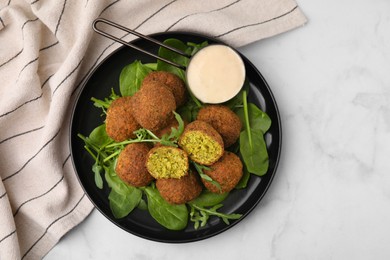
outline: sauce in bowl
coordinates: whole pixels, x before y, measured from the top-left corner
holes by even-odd
[[[204,103],[216,104],[225,102],[234,97],[239,92],[243,85],[245,80],[245,68],[244,63],[239,54],[231,48],[225,45],[217,44],[213,45],[210,45],[200,50],[192,57],[187,70],[187,80],[190,90],[194,96]]]

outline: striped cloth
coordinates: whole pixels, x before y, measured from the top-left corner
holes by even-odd
[[[110,0],[91,1],[87,0],[0,0],[0,196],[0,259],[40,259],[53,247],[64,234],[83,220],[91,211],[93,207],[79,185],[71,163],[69,141],[70,110],[80,89],[89,72],[110,53],[121,45],[94,33],[90,25],[97,16],[109,19],[146,34],[162,31],[184,30],[203,33],[217,38],[237,47],[284,32],[304,24],[307,21],[294,0],[221,0],[217,1],[203,0],[194,1],[186,0],[134,0],[130,1]],[[122,38],[126,40],[134,39],[132,35],[122,34]]]

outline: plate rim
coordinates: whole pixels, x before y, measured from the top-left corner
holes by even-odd
[[[170,35],[180,35],[190,37],[197,37],[202,38],[206,41],[211,41],[224,44],[234,49],[243,59],[245,64],[248,64],[256,73],[261,79],[271,99],[274,110],[277,117],[278,126],[278,135],[279,141],[277,149],[277,154],[272,173],[266,173],[271,175],[267,184],[262,193],[241,217],[240,219],[232,221],[231,223],[216,231],[201,237],[195,237],[188,239],[163,239],[155,237],[151,237],[131,230],[121,225],[105,213],[97,204],[87,191],[85,186],[78,173],[74,158],[73,145],[72,146],[73,134],[72,128],[73,129],[75,113],[81,96],[88,83],[98,69],[113,56],[125,48],[130,48],[126,46],[121,45],[111,52],[99,62],[94,67],[87,75],[79,89],[72,105],[70,122],[69,127],[69,145],[72,164],[74,172],[83,191],[97,210],[107,219],[118,227],[125,231],[141,238],[156,242],[171,243],[187,243],[201,241],[213,237],[230,229],[237,225],[239,223],[254,210],[266,194],[274,179],[277,171],[281,155],[282,147],[282,128],[280,112],[273,93],[264,77],[258,69],[249,59],[238,50],[230,45],[218,39],[216,39],[211,36],[195,32],[181,31],[169,31],[165,32],[159,32],[146,35],[153,38],[156,37]],[[128,42],[133,43],[146,40],[141,38],[136,38]],[[256,85],[255,89],[259,89]]]

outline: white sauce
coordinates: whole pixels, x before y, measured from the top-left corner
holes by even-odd
[[[187,80],[190,90],[194,96],[204,103],[210,103],[215,104],[227,101],[235,96],[243,86],[245,78],[245,66],[240,56],[234,50],[227,46],[223,45],[210,45],[198,51],[190,61],[190,63],[187,69]]]

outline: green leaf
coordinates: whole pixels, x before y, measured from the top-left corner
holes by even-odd
[[[181,65],[186,66],[187,66],[189,62],[188,58],[162,47],[159,48],[158,56],[174,62]],[[178,76],[185,81],[185,71],[176,67],[159,60],[157,62],[157,70],[167,71],[177,75]],[[179,40],[175,39],[168,39],[163,42],[163,43],[169,46],[173,47],[182,51],[185,51],[189,48],[186,44]]]
[[[206,190],[202,192],[200,196],[189,202],[187,203],[191,205],[194,204],[195,204],[201,207],[210,207],[218,204],[225,200],[229,193],[213,193],[207,190]]]
[[[251,134],[252,132],[252,147],[249,142],[248,132],[245,130],[240,133],[240,139],[239,137],[240,145],[240,152],[243,160],[248,171],[253,174],[260,176],[264,175],[267,171],[269,162],[268,161],[268,154],[267,149],[263,135],[263,131],[259,130],[252,129]]]
[[[243,175],[240,180],[238,184],[236,185],[235,189],[243,189],[247,187],[247,184],[250,178],[250,173],[247,169],[245,165],[244,164],[243,171]]]
[[[151,216],[160,224],[168,229],[173,230],[180,230],[184,229],[187,225],[188,221],[188,210],[185,204],[175,205],[169,203],[162,198],[157,189],[156,189],[149,186],[145,188],[145,192],[147,196],[148,204],[148,209]]]
[[[148,66],[143,65],[140,61],[137,60],[132,63],[128,65],[123,68],[120,75],[119,82],[120,92],[122,96],[132,96],[140,89],[141,85],[142,82],[146,75],[152,71]]]
[[[126,190],[126,192],[122,193],[117,192],[117,190],[112,189],[110,193],[108,198],[110,203],[110,207],[115,218],[122,218],[126,216],[138,205],[140,201],[142,196],[142,192],[138,189],[134,187],[128,186]]]
[[[100,189],[104,188],[103,187],[103,180],[101,176],[102,168],[98,163],[97,160],[93,166],[92,165],[92,170],[94,173],[94,178],[96,186]]]
[[[111,211],[112,211],[115,218],[122,218],[128,215],[134,208],[138,206],[142,197],[142,191],[136,187],[130,186],[126,184],[111,170],[107,167],[105,175],[105,178],[108,184],[111,189],[108,199],[109,199]]]
[[[107,125],[103,124],[93,129],[89,136],[89,141],[90,141],[96,146],[101,146],[112,141],[112,140],[107,134],[106,130],[106,126]]]
[[[260,109],[254,104],[252,103],[248,103],[248,112],[249,122],[251,129],[258,130],[262,131],[263,133],[267,132],[271,125],[271,120],[267,114]],[[244,126],[245,125],[245,121],[244,110],[243,108],[239,108],[236,113],[239,117]]]

